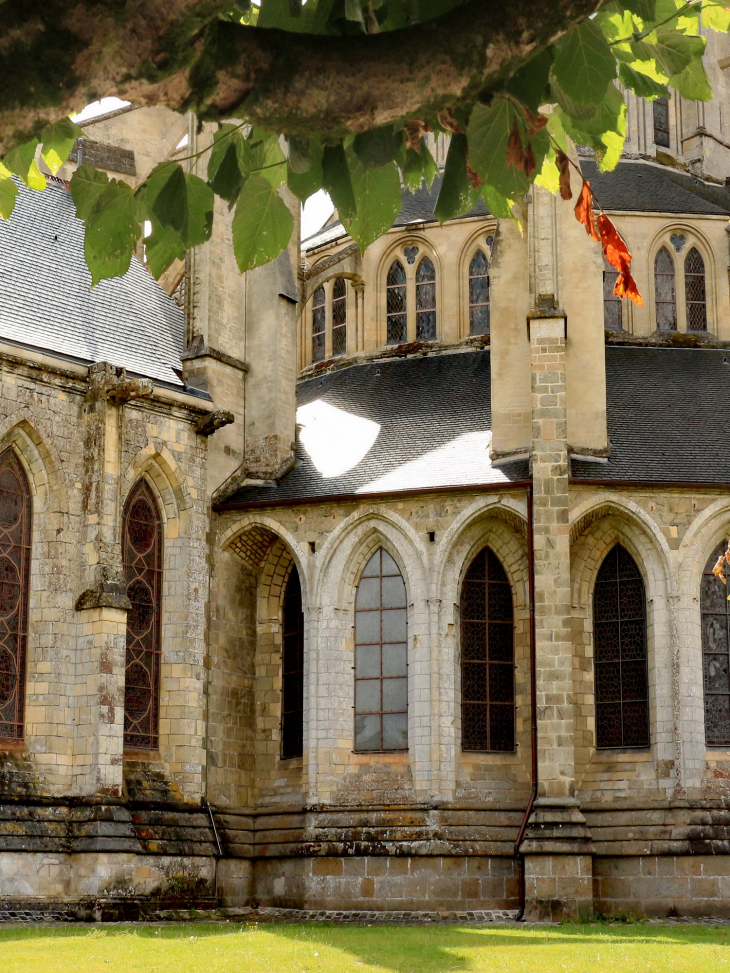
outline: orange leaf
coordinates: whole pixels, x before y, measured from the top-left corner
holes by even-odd
[[[713,574],[721,580],[725,584],[727,583],[724,572],[724,568],[725,554],[721,554],[713,569]]]
[[[406,147],[412,149],[420,154],[421,150],[421,139],[427,132],[431,131],[431,127],[425,121],[418,119],[414,119],[406,121],[404,126],[406,134]]]
[[[619,274],[614,288],[614,292],[617,296],[631,300],[638,306],[643,306],[643,299],[640,294],[636,282],[627,268]]]
[[[572,191],[570,183],[570,162],[568,156],[558,148],[556,156],[556,163],[559,173],[560,196],[564,200],[568,200],[572,199]]]
[[[581,192],[577,203],[575,207],[575,213],[576,219],[584,225],[588,234],[598,242],[601,238],[596,227],[592,204],[592,194],[590,188],[590,182],[584,180]]]

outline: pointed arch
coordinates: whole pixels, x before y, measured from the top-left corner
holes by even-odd
[[[675,266],[674,259],[665,245],[657,251],[654,262],[656,330],[667,331],[677,331],[677,313],[675,275]]]
[[[684,263],[686,314],[686,322],[687,331],[708,331],[705,263],[698,249],[693,246],[687,253]]]
[[[435,340],[437,333],[436,288],[436,274],[433,262],[428,256],[423,256],[418,265],[416,273],[416,341],[423,341]]]
[[[480,246],[475,252],[470,262],[469,269],[468,289],[469,299],[469,335],[485,335],[490,333],[490,294],[489,263],[486,255]]]
[[[24,735],[24,719],[30,583],[32,504],[30,485],[24,470],[13,448],[8,446],[0,455],[0,741],[22,740]]]
[[[403,265],[399,259],[395,259],[391,264],[388,271],[386,281],[386,344],[399,344],[407,341],[407,313],[406,274]]]

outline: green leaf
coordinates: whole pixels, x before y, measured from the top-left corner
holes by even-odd
[[[5,178],[0,180],[0,214],[4,219],[9,220],[13,210],[18,192],[17,187],[11,178]]]
[[[550,47],[546,47],[523,65],[507,82],[506,90],[534,113],[547,101],[547,89],[551,67],[554,59],[554,50]]]
[[[488,209],[490,214],[498,218],[515,218],[512,209],[513,201],[500,193],[491,186],[484,184],[480,189],[481,194]]]
[[[353,220],[356,214],[356,204],[351,179],[344,147],[341,142],[333,146],[325,146],[322,158],[323,187],[330,195],[341,219],[346,220]]]
[[[697,101],[710,101],[713,96],[712,88],[701,60],[696,60],[691,63],[682,71],[678,74],[671,76],[669,80],[673,88],[686,99]]]
[[[209,164],[208,172],[209,184],[214,193],[232,205],[240,193],[244,181],[239,164],[236,146],[229,141],[222,154],[217,157],[213,175],[211,179],[211,165]]]
[[[524,139],[524,117],[512,101],[496,97],[489,108],[479,105],[475,106],[468,126],[469,158],[472,166],[486,182],[505,197],[513,199],[523,195],[529,186],[529,181],[524,174],[507,163],[507,144],[516,118]],[[546,130],[542,129],[530,137],[538,172],[549,147],[549,137]]]
[[[623,0],[623,6],[627,9],[641,18],[644,22],[654,22],[655,18],[656,4],[656,0]]]
[[[81,165],[73,174],[70,183],[71,193],[76,209],[78,217],[84,221],[88,220],[95,208],[100,196],[109,183],[108,176],[91,165]]]
[[[666,86],[657,82],[642,72],[636,70],[627,64],[621,64],[619,68],[619,79],[623,85],[631,90],[640,97],[651,100],[657,97],[668,95],[668,90]]]
[[[566,37],[552,66],[552,72],[560,87],[568,97],[589,104],[599,104],[603,99],[607,86],[616,78],[616,61],[600,29],[589,20],[582,24],[572,27]]]
[[[553,195],[557,195],[559,190],[559,183],[560,175],[557,167],[555,150],[551,146],[550,150],[545,157],[541,171],[535,179],[535,183],[551,192]]]
[[[705,38],[687,36],[676,31],[664,30],[656,30],[656,40],[650,46],[655,51],[655,56],[662,68],[670,77],[680,73],[695,59],[701,58],[705,45]]]
[[[553,76],[551,79],[551,91],[554,101],[562,108],[565,113],[578,121],[584,122],[596,117],[601,109],[595,104],[589,104],[577,101],[567,96]]]
[[[474,190],[468,177],[466,168],[468,143],[466,134],[454,134],[451,139],[447,156],[443,178],[434,214],[436,218],[441,224],[472,209],[479,197],[479,190]]]
[[[293,230],[293,217],[275,188],[262,175],[252,174],[245,183],[238,200],[232,224],[233,249],[240,271],[244,272],[267,263],[279,255],[288,244]]]
[[[292,137],[287,138],[288,146],[288,165],[293,172],[300,174],[307,172],[311,167],[313,163],[313,158],[308,141],[304,142]]]
[[[726,7],[720,3],[703,3],[702,8],[702,21],[705,26],[717,32],[726,32],[730,31],[730,6]]]
[[[304,202],[322,187],[323,183],[322,162],[322,148],[316,140],[309,140],[309,151],[312,157],[312,163],[308,170],[300,173],[296,172],[289,166],[287,172],[287,184],[289,188],[300,201]]]
[[[83,129],[67,117],[57,122],[44,128],[41,134],[40,140],[43,146],[42,151],[42,157],[49,168],[54,175],[67,160],[76,139],[83,135]]]
[[[184,259],[185,249],[180,244],[176,234],[166,232],[161,227],[156,227],[152,234],[145,239],[145,255],[148,267],[155,279],[159,279],[162,275],[172,264],[177,259]]]
[[[126,183],[112,179],[101,191],[90,214],[86,219],[85,246],[85,256],[92,278],[92,286],[104,279],[123,275],[129,268],[131,258],[141,234],[139,222],[139,208],[132,189]]]
[[[359,0],[345,0],[344,5],[345,18],[349,21],[358,22],[362,27],[365,31],[365,22],[362,9]]]
[[[403,129],[396,131],[392,125],[387,125],[356,135],[353,144],[353,149],[360,163],[366,168],[377,168],[385,165],[395,159],[403,141]]]
[[[5,167],[12,172],[18,175],[28,187],[40,191],[45,190],[46,182],[45,178],[38,168],[35,159],[36,149],[39,143],[38,139],[33,139],[18,146],[7,153],[3,160]]]
[[[200,245],[209,239],[212,231],[214,206],[214,193],[210,186],[196,175],[185,172],[178,163],[160,163],[152,172],[139,192],[140,200],[153,224],[175,232],[185,250]]]
[[[376,169],[364,167],[352,149],[348,149],[348,155],[353,191],[356,203],[356,215],[352,218],[345,218],[340,215],[348,232],[358,244],[362,252],[391,227],[400,210],[402,200],[400,179],[396,165],[392,162]]]
[[[250,172],[256,172],[268,181],[274,188],[278,188],[285,183],[287,170],[286,158],[279,142],[279,136],[275,134],[269,134],[259,130],[253,129],[247,141],[250,145]]]

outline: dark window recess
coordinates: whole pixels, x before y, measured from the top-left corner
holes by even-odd
[[[406,750],[408,745],[407,720],[407,618],[406,591],[402,576],[393,558],[380,547],[366,565],[357,590],[355,611],[355,751]]]
[[[301,756],[303,752],[304,668],[303,647],[304,621],[303,617],[301,587],[297,569],[293,565],[285,592],[283,608],[282,645],[282,680],[281,755],[283,759]]]
[[[598,572],[593,599],[596,732],[598,748],[643,747],[649,746],[649,715],[645,601],[644,585],[636,563],[622,545],[616,545],[607,556]]]
[[[471,562],[462,586],[461,605],[462,749],[466,751],[511,751],[515,749],[514,640],[513,600],[509,581],[499,560],[489,548],[484,548]]]
[[[143,479],[133,489],[125,505],[123,517],[123,560],[127,591],[131,607],[127,614],[124,722],[124,747],[132,749],[157,750],[159,745],[159,693],[161,642],[162,548],[163,542],[162,527],[156,501],[148,484]]]
[[[320,286],[315,291],[313,297],[312,334],[312,361],[316,362],[324,359],[325,355],[325,324],[326,320],[325,303],[325,294],[324,287]]]
[[[24,733],[24,705],[26,674],[28,607],[30,579],[30,555],[32,510],[30,489],[24,470],[12,449],[6,449],[0,456],[0,740],[22,740]]]
[[[727,599],[728,591],[725,585],[711,573],[718,558],[727,548],[727,541],[722,541],[711,555],[705,567],[701,582],[701,617],[704,683],[705,737],[707,746],[730,746],[730,603]]]
[[[654,267],[655,281],[656,324],[658,330],[665,331],[673,331],[677,329],[676,295],[675,282],[675,268],[674,261],[667,248],[663,247],[656,254]]]
[[[470,335],[485,335],[490,333],[490,288],[487,257],[482,250],[477,250],[471,261],[469,269],[469,309]]]
[[[416,274],[416,341],[434,340],[436,336],[436,278],[434,266],[429,257],[424,257],[419,263]]]
[[[407,337],[407,314],[406,277],[404,268],[400,261],[396,260],[391,264],[387,277],[386,295],[387,325],[387,334],[386,339],[388,344],[397,344],[405,342]]]
[[[333,356],[345,355],[347,351],[347,299],[346,282],[344,278],[337,278],[334,283],[332,293],[332,352]]]
[[[687,331],[707,331],[707,309],[704,261],[697,249],[693,247],[689,251],[685,259],[684,269],[685,273],[685,287]]]
[[[669,121],[669,105],[667,97],[657,97],[652,104],[653,112],[654,144],[658,146],[670,148]]]
[[[608,330],[622,330],[623,326],[621,298],[614,294],[614,290],[619,273],[604,259],[603,288],[604,328]]]

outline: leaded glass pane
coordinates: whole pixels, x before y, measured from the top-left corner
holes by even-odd
[[[488,273],[488,262],[485,254],[478,249],[471,261],[469,269],[469,301],[470,335],[481,335],[488,334],[490,330],[490,289]]]
[[[461,611],[462,749],[468,751],[508,751],[514,749],[514,622],[511,590],[507,576],[499,560],[489,548],[483,548],[472,561],[462,584]]]
[[[428,257],[424,257],[417,268],[416,277],[416,340],[421,341],[432,340],[436,339],[436,279],[434,266]]]
[[[407,341],[407,312],[406,279],[405,271],[400,261],[395,260],[388,271],[386,287],[386,302],[387,334],[386,339],[388,344],[398,344]]]
[[[315,291],[313,297],[312,344],[312,358],[313,362],[323,360],[325,356],[325,328],[326,324],[325,295],[324,287],[320,286]]]
[[[685,287],[687,326],[687,331],[707,331],[707,311],[704,261],[697,249],[692,247],[685,258]]]
[[[613,292],[618,278],[618,272],[604,259],[603,288],[604,326],[605,330],[622,330],[623,326],[621,298]]]
[[[663,247],[657,253],[655,259],[655,288],[656,322],[657,330],[676,330],[677,326],[675,279],[675,268],[673,259],[667,248]]]
[[[284,597],[283,612],[282,651],[282,678],[281,755],[283,759],[301,756],[303,752],[304,669],[303,645],[304,623],[302,604],[301,586],[297,568],[292,566]]]
[[[598,748],[627,747],[641,747],[649,745],[648,680],[644,585],[636,563],[621,545],[616,545],[607,556],[598,572],[593,598],[595,696],[596,706],[596,744]]]
[[[345,355],[347,350],[347,298],[346,283],[344,278],[337,278],[334,283],[332,293],[332,356]]]
[[[705,738],[708,746],[730,746],[730,665],[729,646],[730,604],[727,599],[728,590],[712,572],[714,565],[727,548],[727,541],[723,540],[712,553],[705,566],[701,584],[700,598],[704,680]]]

